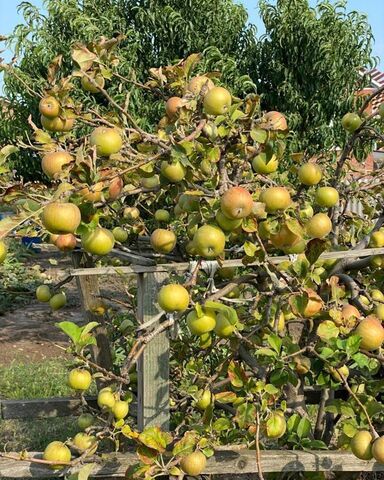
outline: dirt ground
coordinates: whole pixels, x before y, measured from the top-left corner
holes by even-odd
[[[58,311],[53,312],[48,304],[41,303],[34,299],[27,305],[19,306],[15,305],[14,309],[7,311],[5,315],[0,315],[0,365],[6,365],[15,360],[23,363],[65,356],[65,351],[59,348],[68,346],[67,338],[54,324],[66,320],[79,324],[83,323],[80,300],[75,281],[73,280],[64,286],[67,296],[67,305]],[[65,278],[71,265],[69,258],[60,258],[57,254],[45,253],[35,255],[25,262],[32,265],[39,264],[44,276],[55,284]],[[117,277],[108,277],[108,281],[103,284],[102,293],[107,298],[117,297],[124,300],[123,284]],[[58,265],[53,266],[50,262],[52,258],[58,261]]]

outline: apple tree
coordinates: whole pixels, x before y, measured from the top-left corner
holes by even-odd
[[[165,317],[156,331],[149,328],[137,336],[135,285],[128,287],[125,318],[110,318],[109,331],[112,341],[125,351],[121,362],[106,370],[90,356],[98,321],[79,326],[67,321],[57,325],[70,337],[70,350],[80,365],[69,373],[68,384],[81,396],[87,391],[93,378],[108,383],[98,390],[98,410],[86,405],[78,420],[79,432],[74,438],[50,443],[43,454],[46,462],[56,468],[101,452],[113,441],[116,449],[137,446],[138,462],[128,474],[133,478],[152,478],[161,474],[198,476],[218,445],[243,445],[255,449],[260,474],[260,448],[326,449],[335,446],[350,448],[359,459],[384,461],[384,438],[377,432],[384,410],[381,398],[384,330],[383,257],[384,242],[381,170],[367,177],[353,165],[354,149],[381,138],[383,111],[366,116],[366,105],[356,112],[347,112],[339,119],[348,139],[340,156],[287,161],[284,156],[289,127],[285,116],[277,110],[262,111],[258,94],[252,92],[241,98],[233,94],[217,72],[200,71],[201,56],[196,53],[177,63],[150,69],[148,81],[133,84],[119,71],[124,65],[124,38],[118,36],[72,45],[71,58],[53,57],[46,76],[34,90],[39,102],[39,117],[24,116],[29,132],[28,139],[1,146],[1,199],[18,210],[16,216],[0,221],[0,259],[5,258],[8,233],[42,235],[64,253],[81,250],[90,262],[115,263],[110,254],[127,253],[132,263],[150,259],[160,263],[190,262],[190,275],[172,274],[161,287],[156,300]],[[152,426],[139,433],[127,415],[134,391],[135,365],[150,338],[176,325],[179,330],[172,341],[171,432]],[[161,114],[154,128],[144,128],[131,110],[132,88],[163,98]],[[24,183],[15,177],[10,163],[17,150],[33,152],[51,183]],[[35,294],[53,310],[65,306],[65,284],[55,286],[41,285]],[[364,205],[364,219],[345,210],[350,195],[358,195]],[[310,407],[306,394],[315,390],[321,399],[316,410]],[[109,308],[107,301],[94,306],[95,313],[103,313]],[[73,65],[70,74],[62,75],[63,62]],[[19,75],[19,69],[9,66],[8,75]],[[343,396],[335,397],[335,391],[343,389]],[[232,259],[236,267],[224,263]]]

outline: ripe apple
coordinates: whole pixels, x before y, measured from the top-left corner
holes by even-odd
[[[210,89],[206,94],[203,102],[205,113],[209,115],[215,115],[213,116],[223,115],[227,113],[232,103],[232,98],[230,92],[226,89],[222,87],[217,86]]]
[[[161,222],[168,223],[170,220],[170,214],[167,210],[163,209],[157,209],[154,216],[156,221]]]
[[[165,108],[167,116],[171,119],[175,117],[177,113],[179,108],[183,106],[184,102],[182,98],[175,96],[173,97],[172,97],[167,100]]]
[[[102,409],[112,409],[116,401],[116,398],[110,387],[106,387],[99,391],[97,399],[98,406]]]
[[[90,79],[89,79],[84,75],[82,76],[81,81],[81,85],[84,90],[91,93],[96,93],[100,92],[100,89],[103,89],[105,85],[105,80],[101,73],[90,72],[86,72],[93,80],[96,84],[92,83]]]
[[[75,390],[82,391],[88,390],[90,386],[92,381],[92,377],[89,371],[84,369],[77,368],[71,370],[68,377],[68,383],[69,387]]]
[[[319,313],[323,306],[323,302],[320,296],[312,289],[308,288],[305,289],[307,296],[307,302],[304,308],[300,303],[301,303],[299,300],[299,305],[297,309],[298,311],[293,313],[298,313],[304,318],[309,318],[314,316]],[[298,294],[298,297],[301,297],[301,294]]]
[[[380,348],[384,340],[384,329],[380,321],[377,317],[371,315],[360,321],[354,333],[362,338],[360,344],[360,348],[364,350],[372,351]]]
[[[154,250],[159,253],[163,254],[167,254],[173,251],[176,245],[177,239],[175,233],[172,231],[164,229],[155,229],[151,235],[150,240],[151,245]]]
[[[0,240],[0,264],[3,263],[7,255],[8,249],[6,245],[3,241]]]
[[[85,233],[81,236],[81,243],[84,250],[89,253],[96,255],[105,255],[109,253],[113,248],[115,243],[115,239],[111,231],[101,227],[97,227],[95,230],[89,231]]]
[[[361,126],[362,122],[361,118],[355,113],[349,112],[351,113],[346,113],[343,117],[341,121],[343,128],[350,133],[354,132]]]
[[[345,304],[342,308],[341,312],[341,316],[343,320],[349,320],[354,318],[359,319],[361,318],[361,315],[358,309],[352,305],[349,304]]]
[[[378,437],[374,442],[372,446],[372,454],[376,461],[381,464],[384,464],[384,437]]]
[[[361,430],[356,433],[352,439],[350,443],[350,447],[353,454],[358,458],[362,460],[371,460],[373,456],[372,453],[372,444],[373,438],[370,432],[366,430]]]
[[[270,111],[265,114],[263,118],[264,118],[264,122],[262,124],[263,129],[264,127],[270,130],[279,130],[284,131],[288,130],[288,127],[287,122],[285,117],[282,113],[275,111]]]
[[[311,186],[315,185],[319,183],[322,177],[322,172],[320,168],[317,164],[313,163],[308,163],[301,166],[298,171],[298,176],[301,183],[307,186]]]
[[[211,79],[205,76],[196,76],[191,79],[187,86],[186,90],[194,94],[195,95],[199,95],[203,88],[204,86],[204,92],[207,92],[213,88],[214,88],[214,84]]]
[[[216,315],[214,311],[206,309],[201,317],[198,317],[196,310],[193,310],[188,314],[186,319],[188,327],[191,333],[195,335],[199,335],[199,336],[203,334],[211,331],[215,328],[216,324]]]
[[[87,413],[83,413],[78,417],[77,422],[78,427],[82,430],[85,430],[94,424],[95,419],[92,414]]]
[[[36,297],[38,301],[43,302],[47,302],[51,299],[52,295],[50,289],[48,285],[41,285],[37,287],[36,292]]]
[[[45,228],[51,233],[57,234],[74,233],[78,227],[81,221],[81,213],[78,207],[71,203],[65,203],[53,202],[44,207],[41,217],[42,222]]]
[[[140,212],[138,208],[136,207],[126,207],[125,209],[124,207],[123,216],[124,218],[130,220],[135,220],[139,218],[140,216]]]
[[[219,227],[211,225],[204,225],[197,230],[194,236],[193,240],[196,250],[197,254],[205,258],[209,259],[216,258],[224,252],[225,244],[225,236],[223,232]]]
[[[276,155],[272,155],[268,160],[267,154],[265,152],[261,152],[260,154],[255,157],[252,161],[252,166],[256,173],[262,174],[266,175],[277,171],[279,163],[277,159]]]
[[[73,157],[69,153],[65,151],[57,151],[48,153],[43,156],[41,164],[43,172],[51,179],[55,178],[55,176],[62,172],[63,165],[67,165],[73,161]]]
[[[331,187],[321,187],[317,189],[315,196],[315,201],[319,206],[323,207],[330,208],[338,204],[339,200],[339,194],[337,190],[335,188]]]
[[[332,223],[330,219],[327,214],[321,213],[317,213],[307,222],[306,227],[306,231],[309,237],[314,238],[323,238],[329,234],[332,230]]]
[[[277,248],[282,249],[291,247],[299,241],[303,239],[295,233],[293,233],[288,227],[285,223],[280,227],[279,231],[275,234],[270,235],[270,240],[273,246]]]
[[[164,286],[159,290],[157,300],[159,305],[164,311],[168,313],[177,312],[181,312],[185,311],[188,307],[190,299],[189,294],[185,287],[181,285],[177,284],[169,284]]]
[[[215,398],[213,394],[210,390],[199,390],[197,394],[197,400],[195,404],[196,408],[203,411],[213,404]]]
[[[242,187],[232,187],[225,192],[222,196],[220,202],[220,207],[223,214],[227,217],[231,219],[241,219],[247,217],[252,212],[253,204],[253,200],[252,196],[249,191]]]
[[[90,186],[87,186],[83,188],[79,191],[79,195],[87,202],[95,203],[101,201],[102,197],[102,193],[104,185],[103,182],[99,182],[94,185]]]
[[[238,228],[242,223],[242,218],[238,219],[234,219],[226,217],[223,212],[220,209],[216,214],[215,219],[219,227],[223,230],[227,232],[233,231],[234,230]]]
[[[384,245],[384,232],[380,230],[373,232],[370,239],[369,246],[373,248],[382,248]]]
[[[58,441],[54,441],[49,443],[45,449],[43,455],[43,459],[49,461],[64,463],[69,463],[71,460],[71,453],[69,449],[63,442]],[[54,465],[50,468],[59,469],[65,467],[59,464],[58,465]]]
[[[272,439],[276,439],[281,438],[284,434],[286,430],[287,424],[286,426],[286,422],[283,412],[272,412],[268,418],[266,422],[265,429],[267,437]]]
[[[82,452],[84,452],[87,450],[90,455],[94,453],[96,451],[97,447],[97,441],[96,437],[87,434],[82,432],[78,432],[75,436],[72,441],[74,446]]]
[[[120,400],[117,400],[113,406],[111,410],[116,420],[124,419],[128,414],[129,410],[129,406],[128,402]]]
[[[74,122],[74,118],[60,118],[62,117],[49,118],[41,114],[41,123],[44,128],[49,131],[54,132],[65,132],[69,131],[73,128]]]
[[[58,117],[60,113],[60,104],[57,99],[52,96],[48,96],[42,98],[39,103],[39,110],[40,114],[49,119],[52,119]]]
[[[206,466],[206,457],[201,451],[196,451],[192,453],[181,458],[180,465],[181,468],[184,473],[190,476],[197,476],[201,474],[204,470]]]
[[[232,324],[222,313],[218,313],[216,317],[216,324],[214,330],[217,336],[223,338],[227,338],[231,336],[235,330],[236,326],[236,325]]]
[[[284,187],[270,187],[263,191],[260,197],[260,201],[266,205],[266,212],[272,213],[280,210],[284,210],[290,206],[291,202],[291,197],[289,191]]]
[[[123,243],[128,239],[128,232],[122,228],[120,227],[115,227],[112,232],[113,235],[116,241]]]
[[[56,247],[60,250],[64,252],[72,251],[76,246],[77,242],[76,237],[71,233],[67,234],[63,234],[59,235],[58,236],[55,242]]]
[[[121,150],[123,143],[121,135],[117,128],[99,127],[94,129],[90,137],[90,145],[96,147],[96,151],[99,156],[107,157],[113,154],[117,153]]]
[[[145,189],[154,189],[160,185],[160,180],[158,175],[152,175],[154,176],[146,177],[141,177],[140,180],[140,185]]]
[[[49,303],[52,310],[55,311],[60,309],[66,305],[67,301],[66,296],[64,292],[60,292],[60,293],[54,295],[50,298]]]
[[[186,169],[182,163],[178,161],[170,163],[163,161],[161,165],[161,173],[169,182],[173,183],[177,183],[181,182],[184,178],[186,174]]]

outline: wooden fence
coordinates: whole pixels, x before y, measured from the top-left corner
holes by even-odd
[[[127,267],[110,267],[92,268],[81,253],[75,253],[74,258],[74,269],[70,272],[77,280],[86,321],[97,320],[100,324],[96,331],[97,345],[93,352],[94,359],[100,366],[109,369],[112,363],[104,320],[98,315],[96,319],[91,308],[99,298],[99,275],[137,275],[137,299],[138,303],[137,316],[140,323],[151,324],[152,329],[157,328],[162,320],[156,301],[157,292],[171,272],[183,273],[191,269],[190,263],[173,263],[150,266],[134,265]],[[131,415],[137,416],[137,425],[139,429],[155,425],[167,429],[169,425],[169,338],[167,332],[162,332],[151,340],[146,347],[138,362],[138,390],[137,403],[132,404]],[[384,466],[372,461],[361,461],[349,453],[337,451],[296,451],[280,450],[261,452],[261,465],[264,472],[331,471],[384,471]],[[0,402],[1,419],[20,418],[47,418],[74,414],[80,406],[80,401],[75,398],[57,398],[38,400],[4,400]],[[257,473],[255,451],[232,446],[232,448],[218,449],[213,457],[208,460],[205,474]],[[41,464],[0,458],[0,477],[11,478],[50,478],[69,473],[65,470],[58,471],[53,474],[52,470]],[[128,465],[138,462],[135,453],[123,454],[110,454],[104,463],[94,466],[93,477],[124,477]],[[384,248],[356,250],[323,253],[321,259],[359,258],[384,254]],[[223,261],[222,266],[244,267],[240,259]],[[289,256],[269,257],[270,262],[277,264],[292,258]],[[317,403],[319,398],[317,391],[307,391],[306,396],[312,396],[313,403]],[[260,266],[259,261],[246,266],[247,268]],[[95,397],[88,398],[91,405],[95,405]],[[41,457],[41,453],[30,454],[36,458]],[[203,268],[213,262],[203,262]],[[72,467],[71,472],[75,472],[77,467]]]

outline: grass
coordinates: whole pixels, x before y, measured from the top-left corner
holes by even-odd
[[[0,397],[8,399],[22,399],[45,398],[59,396],[70,396],[74,393],[67,385],[68,368],[71,366],[70,362],[56,359],[37,363],[25,364],[14,362],[8,366],[0,366]],[[16,420],[0,420],[0,450],[19,451],[25,449],[29,451],[42,451],[51,440],[65,440],[78,432],[74,417],[63,417],[63,418]]]

